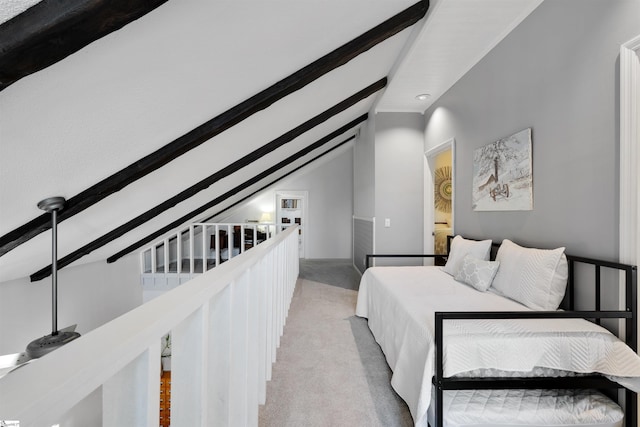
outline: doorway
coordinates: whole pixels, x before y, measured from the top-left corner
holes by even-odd
[[[620,262],[636,265],[640,265],[640,197],[638,196],[640,184],[640,176],[638,172],[640,165],[640,121],[638,113],[640,94],[640,35],[621,45],[620,54],[620,186],[620,195],[619,252]],[[621,281],[620,302],[622,302],[624,293],[622,291],[624,285]],[[640,328],[640,318],[637,324]]]
[[[298,226],[299,258],[305,258],[306,246],[306,230],[308,230],[307,217],[307,209],[306,207],[308,195],[308,191],[276,191],[276,226],[277,232],[283,231],[287,228],[293,226]]]
[[[425,182],[425,253],[444,255],[434,259],[434,265],[444,265],[446,261],[447,245],[447,236],[453,235],[454,205],[454,140],[451,139],[425,152],[425,158],[426,165]]]

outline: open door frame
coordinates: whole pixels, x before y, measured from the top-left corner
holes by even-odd
[[[638,170],[640,164],[640,34],[634,38],[621,45],[620,52],[620,212],[619,233],[620,243],[619,254],[620,262],[636,265],[640,265],[640,198],[638,194],[640,190],[640,174]],[[638,401],[640,405],[640,395]],[[640,318],[638,323],[640,327]]]
[[[619,255],[620,262],[636,265],[640,265],[640,198],[637,194],[640,190],[640,174],[638,170],[640,164],[640,35],[621,45],[620,52],[620,189]],[[640,405],[640,395],[638,395],[638,405]],[[640,318],[637,325],[640,326]]]
[[[637,194],[640,189],[640,175],[638,171],[640,164],[640,121],[638,117],[640,113],[640,35],[621,46],[620,57],[620,256],[621,262],[638,265],[640,261],[640,199]]]
[[[450,149],[452,156],[452,185],[453,191],[452,210],[451,214],[452,220],[452,233],[455,228],[454,224],[455,218],[455,196],[456,192],[455,165],[456,161],[455,150],[455,139],[451,138],[425,151],[424,166],[424,229],[424,239],[423,250],[426,255],[434,252],[434,238],[435,206],[434,185],[435,163],[435,157],[440,154]],[[434,261],[430,258],[425,258],[425,264],[432,264]]]

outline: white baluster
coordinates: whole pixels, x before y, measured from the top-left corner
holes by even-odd
[[[205,427],[212,424],[207,423],[207,392],[208,364],[206,360],[208,347],[209,315],[208,303],[207,303],[178,325],[172,330],[172,375],[171,426],[179,426],[192,427],[200,426]]]
[[[230,426],[229,402],[229,392],[231,380],[230,374],[231,354],[230,350],[231,334],[231,313],[232,307],[231,302],[232,292],[231,287],[227,286],[220,292],[213,297],[210,303],[210,347],[208,356],[209,368],[208,388],[209,392],[209,417],[210,425]]]
[[[192,225],[189,228],[189,248],[190,246],[189,262],[190,268],[189,272],[192,276],[195,272],[195,267],[194,262],[195,254],[195,227],[196,226]]]
[[[182,271],[182,233],[180,230],[176,235],[176,273],[181,275]]]
[[[231,378],[229,390],[230,417],[229,425],[234,426],[248,426],[248,392],[247,388],[248,356],[247,329],[248,331],[248,309],[247,305],[248,297],[248,282],[247,273],[243,273],[231,286],[232,291],[231,308],[231,333],[230,352],[233,356],[228,367]]]
[[[103,426],[136,426],[157,427],[159,423],[160,357],[160,337],[150,347],[102,385],[103,407]]]

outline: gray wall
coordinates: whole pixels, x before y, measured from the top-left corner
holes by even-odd
[[[421,114],[409,113],[378,113],[376,117],[375,126],[376,130],[375,137],[375,253],[423,253],[423,212],[424,118]],[[390,219],[391,227],[385,227],[385,218]]]
[[[567,246],[567,253],[616,259],[618,253],[619,181],[618,169],[619,143],[619,45],[640,33],[640,1],[583,0],[545,1],[491,52],[425,113],[425,148],[430,148],[454,136],[456,140],[456,174],[455,219],[456,233],[496,239],[510,238],[522,243],[542,247]],[[528,127],[532,127],[534,199],[534,210],[522,212],[473,212],[471,206],[472,158],[474,149]]]
[[[366,254],[374,254],[373,229],[373,222],[365,219],[355,218],[353,222],[353,263],[360,273],[364,272],[366,268]]]
[[[347,144],[309,166],[279,182],[273,187],[261,193],[229,214],[212,219],[217,222],[243,222],[249,219],[259,219],[263,211],[272,212],[272,220],[276,222],[275,207],[275,191],[308,191],[307,209],[308,223],[305,230],[306,236],[306,250],[305,257],[311,259],[333,258],[348,259],[352,258],[353,173],[353,149],[351,144]]]
[[[352,238],[353,192],[353,149],[348,149],[340,156],[330,161],[312,173],[293,180],[288,189],[294,190],[298,189],[309,189],[307,239],[307,252],[306,257],[311,259],[334,258],[348,259],[352,257]]]
[[[353,201],[354,205],[354,214],[356,217],[369,218],[373,218],[375,214],[375,125],[376,116],[374,114],[370,114],[368,119],[363,126],[354,146],[354,197]]]

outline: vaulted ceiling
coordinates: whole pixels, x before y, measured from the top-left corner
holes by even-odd
[[[310,161],[353,137],[363,122],[377,111],[423,112],[542,1],[538,0],[432,0],[425,17],[427,3],[414,0],[243,1],[189,0],[157,1],[142,17],[131,15],[132,22],[112,29],[55,60],[17,76],[34,48],[29,44],[15,55],[21,41],[2,37],[2,31],[24,17],[24,35],[35,30],[27,8],[35,1],[0,0],[0,49],[0,75],[4,79],[0,97],[0,282],[39,273],[42,278],[50,261],[50,236],[46,216],[35,206],[40,199],[60,195],[70,200],[59,225],[59,254],[74,263],[111,259],[179,224],[205,218],[245,198],[303,165],[314,167]],[[52,38],[65,45],[64,36],[52,36],[42,24],[28,40],[48,39],[46,55],[30,55],[35,58],[54,56]],[[61,2],[45,0],[37,6],[60,7]],[[430,92],[431,98],[419,102],[414,95]],[[71,28],[88,24],[88,18],[75,21]],[[94,5],[100,1],[74,0],[77,4]],[[4,76],[14,73],[10,85]]]

